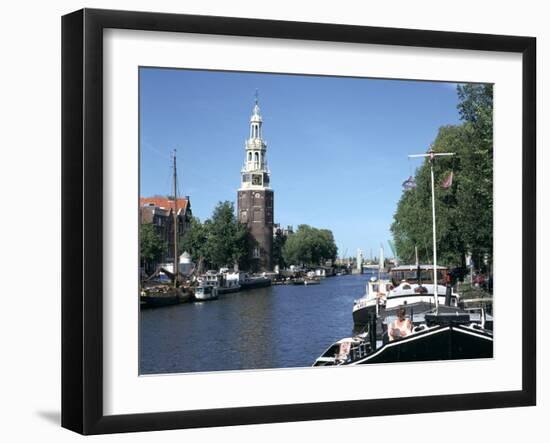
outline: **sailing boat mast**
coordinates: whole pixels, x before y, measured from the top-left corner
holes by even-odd
[[[173,255],[174,259],[173,263],[174,279],[174,288],[178,287],[177,286],[177,279],[179,271],[178,266],[178,233],[177,206],[178,202],[177,195],[177,174],[176,155],[176,151],[174,148],[173,157],[173,190],[174,200],[173,223],[174,228],[173,231],[174,238],[173,239],[174,246]]]
[[[429,157],[431,176],[431,185],[432,207],[433,243],[433,282],[436,313],[438,313],[439,303],[438,297],[437,264],[436,230],[435,201],[434,171],[433,168],[434,161],[436,156],[449,156],[456,155],[453,153],[435,153],[431,145],[430,148],[426,154],[409,155],[410,158],[415,157]]]
[[[380,248],[379,257],[378,276],[378,281],[380,286],[381,274],[384,267],[384,254],[383,247],[381,244]]]

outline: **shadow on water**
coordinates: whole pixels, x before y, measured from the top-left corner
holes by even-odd
[[[343,276],[324,279],[320,285],[310,286],[281,285],[224,295],[217,300],[199,303],[191,303],[164,308],[140,311],[140,374],[147,374],[250,369],[309,367],[314,361],[332,342],[353,334],[352,302],[364,294],[366,284],[370,274],[353,276]]]

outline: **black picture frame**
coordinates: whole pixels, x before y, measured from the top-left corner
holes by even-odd
[[[343,418],[536,405],[536,94],[536,38],[525,37],[370,27],[207,16],[83,9],[64,16],[62,20],[62,426],[83,434],[94,434]],[[107,416],[103,413],[102,265],[103,119],[103,46],[103,30],[109,28],[308,40],[435,48],[446,48],[517,53],[522,54],[522,162],[521,170],[523,187],[522,228],[522,390],[513,391],[313,403],[291,404]]]

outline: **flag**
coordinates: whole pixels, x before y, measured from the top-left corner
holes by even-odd
[[[447,189],[451,187],[453,182],[453,171],[451,171],[449,175],[445,178],[441,184],[441,187],[445,189]]]
[[[408,176],[410,177],[405,181],[404,181],[402,185],[404,190],[408,190],[412,189],[416,187],[416,183],[414,178],[412,176]]]

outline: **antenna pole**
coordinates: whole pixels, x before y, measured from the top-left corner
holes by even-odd
[[[439,297],[438,291],[437,270],[437,252],[436,229],[435,200],[434,172],[433,167],[434,161],[436,156],[449,156],[456,155],[453,153],[435,153],[431,145],[429,151],[425,154],[409,155],[409,158],[414,157],[428,157],[430,162],[431,182],[432,215],[433,235],[433,278],[434,298],[436,314],[438,313],[439,303],[438,297]]]
[[[434,150],[430,149],[430,158],[431,180],[432,211],[433,237],[433,282],[436,314],[438,314],[439,302],[437,274],[437,252],[436,229],[435,200],[434,172],[433,167],[434,159],[433,155],[433,151]]]
[[[174,288],[178,287],[177,286],[177,278],[179,273],[177,251],[178,253],[178,236],[177,203],[177,176],[176,155],[176,151],[174,148],[173,157],[173,176],[174,198],[174,204],[173,223],[174,227],[173,232],[174,236],[173,240],[174,244],[174,252],[173,250],[174,258]]]

